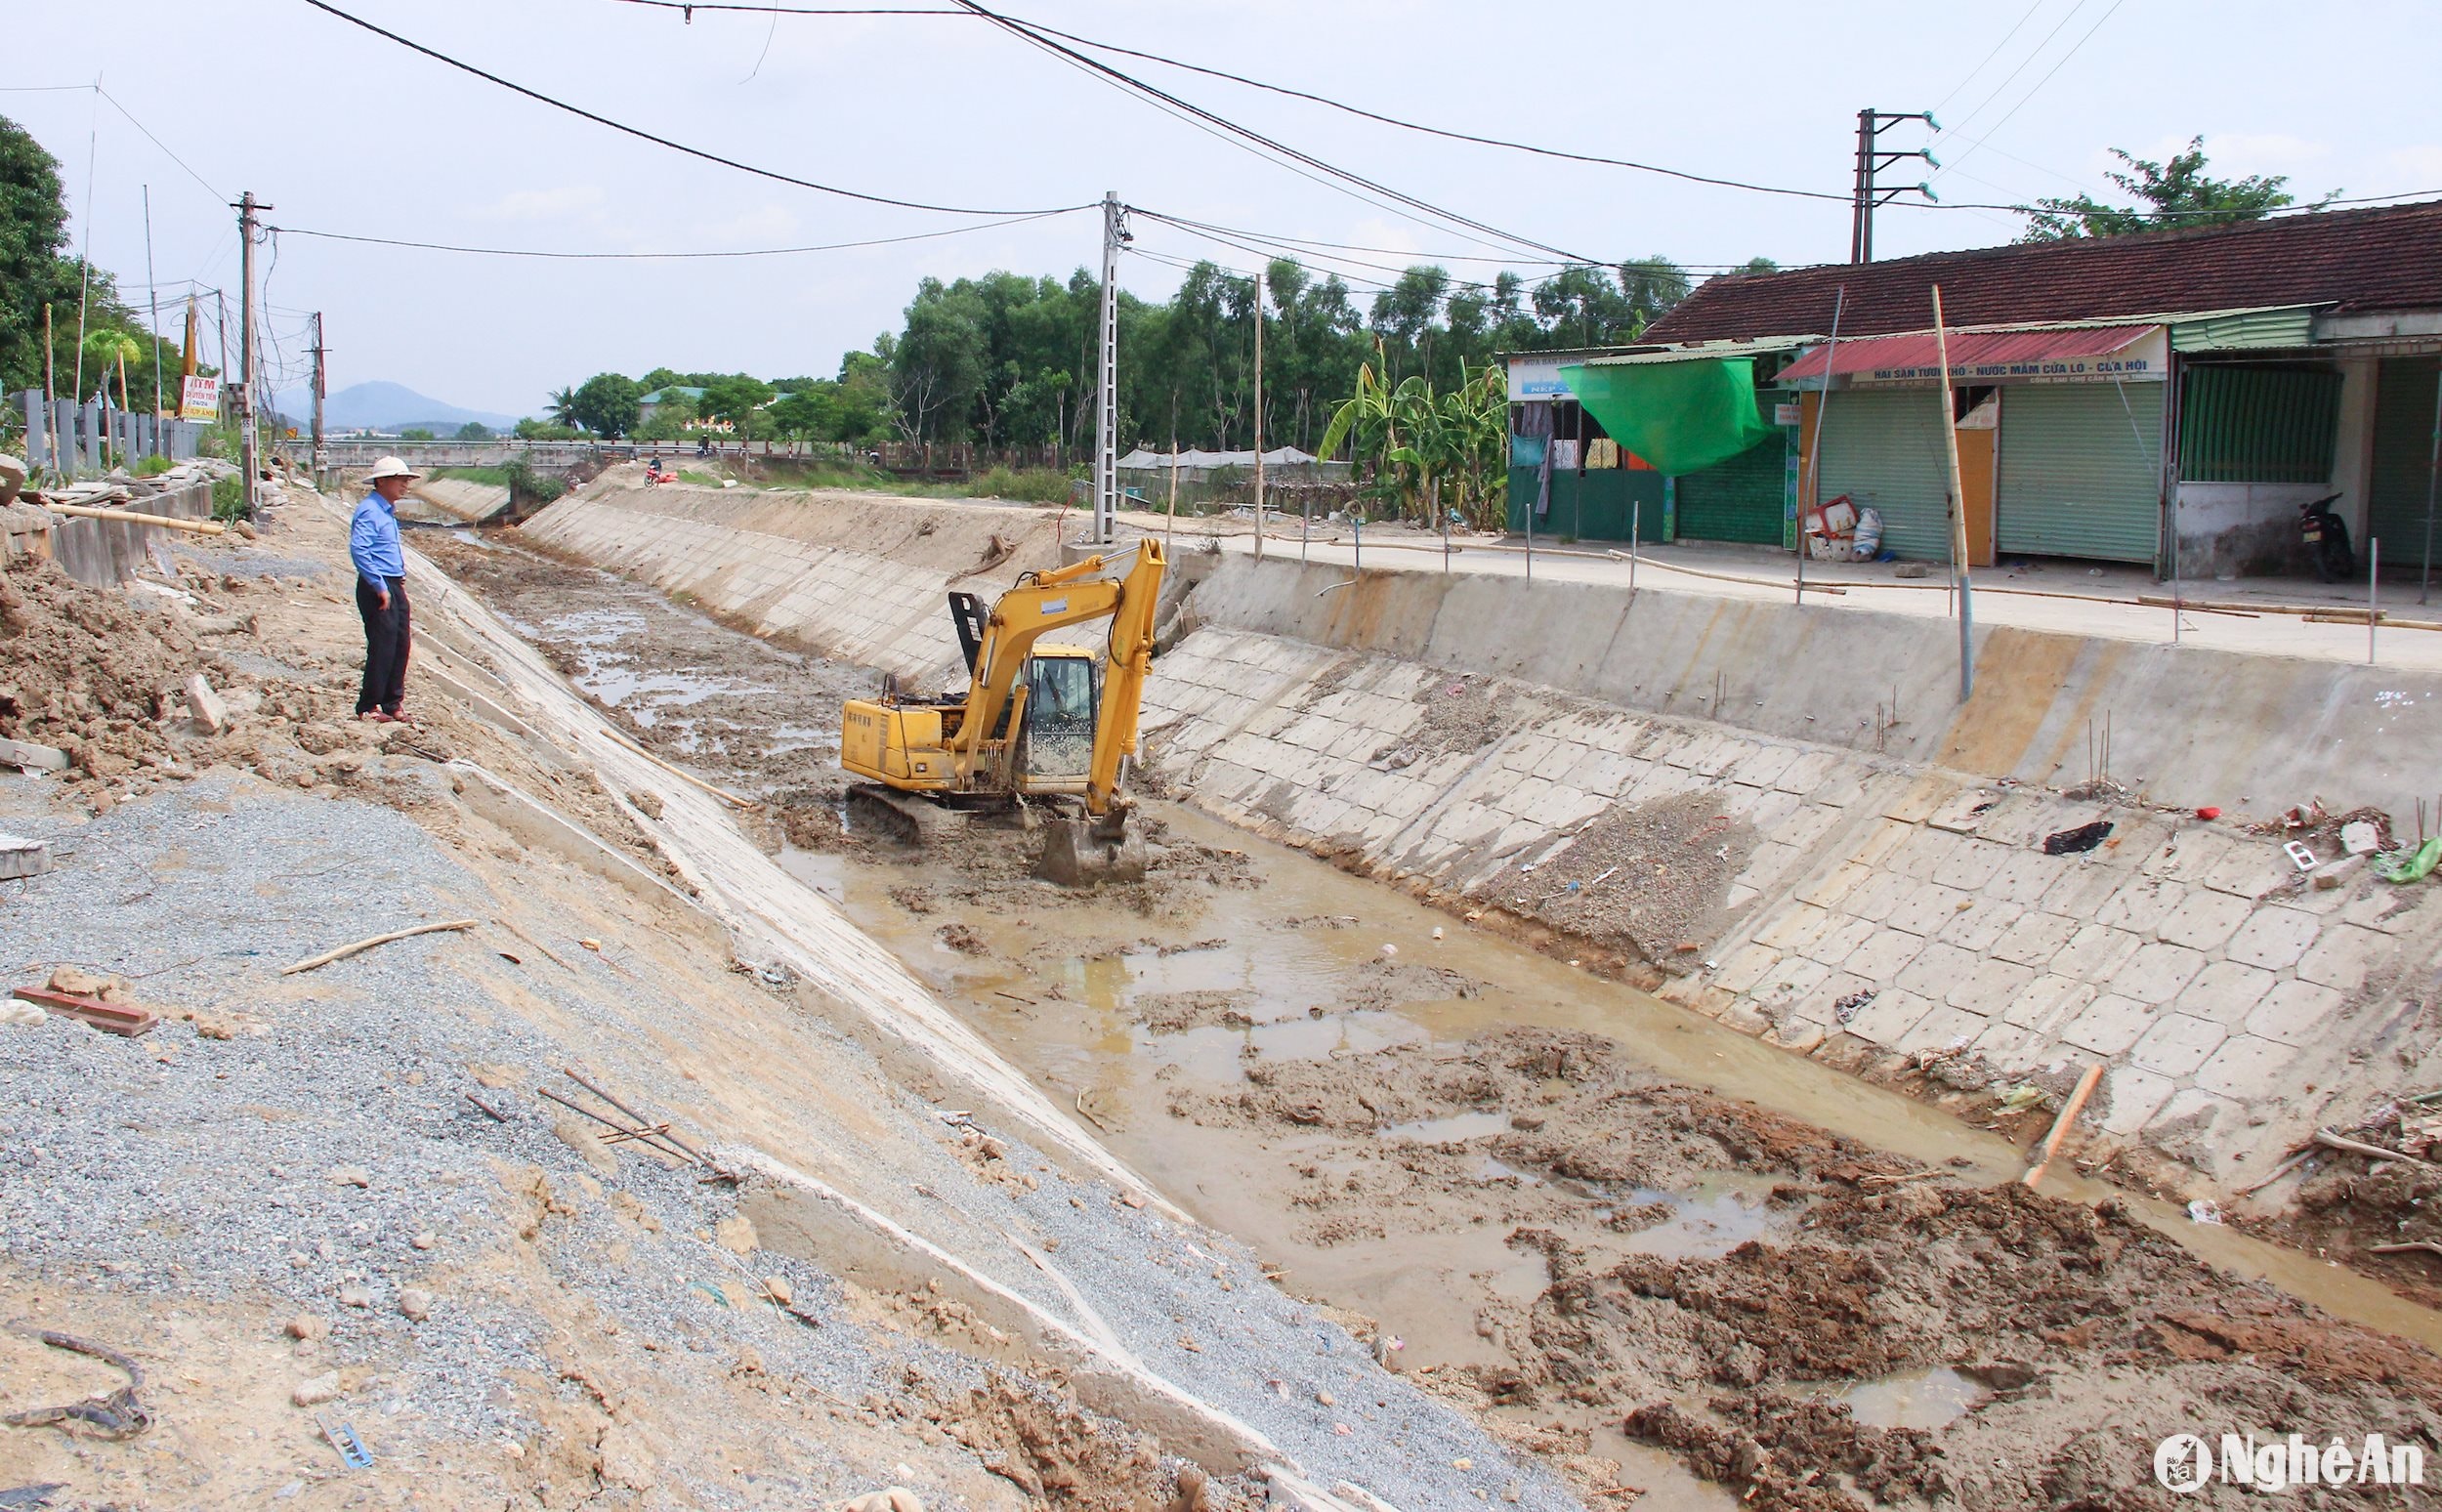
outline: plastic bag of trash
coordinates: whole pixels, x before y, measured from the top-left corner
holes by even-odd
[[[2442,836],[2435,836],[2412,851],[2406,848],[2372,858],[2371,864],[2378,874],[2396,884],[2415,883],[2431,874],[2442,861]]]
[[[1868,506],[1858,510],[1851,550],[1853,561],[1868,562],[1874,560],[1879,555],[1883,526],[1882,519],[1877,509]]]

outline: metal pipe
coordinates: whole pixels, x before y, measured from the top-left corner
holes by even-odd
[[[2379,614],[2379,537],[2369,537],[2369,665],[2375,664]]]
[[[1641,501],[1632,501],[1631,524],[1631,538],[1629,587],[1633,595],[1635,589],[1641,520]]]
[[[2431,578],[2435,524],[2437,480],[2442,480],[2442,366],[2437,366],[2435,413],[2429,451],[2428,491],[2421,583],[2420,604],[2427,603]]]

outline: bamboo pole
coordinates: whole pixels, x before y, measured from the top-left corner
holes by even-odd
[[[1932,303],[1937,340],[1937,353],[1942,372],[1939,391],[1954,524],[1952,533],[1953,574],[1958,592],[1960,699],[1963,704],[1972,696],[1973,683],[1971,587],[1965,501],[1956,433],[1956,422],[1941,294],[1938,284],[1932,287]]]
[[[87,518],[159,526],[202,534],[224,534],[228,528],[220,523],[207,521],[192,521],[125,510],[46,502],[46,508],[56,514],[77,518]]]
[[[2022,1178],[2022,1184],[2030,1189],[2036,1187],[2102,1076],[2104,1068],[2100,1062],[2087,1067],[2042,1145],[2040,1156]]]

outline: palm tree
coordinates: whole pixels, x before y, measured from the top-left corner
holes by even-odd
[[[118,369],[121,392],[121,410],[129,408],[125,364],[128,359],[141,356],[142,348],[132,335],[117,329],[104,328],[90,332],[85,343],[85,352],[100,362],[105,391],[110,368],[115,363]]]
[[[577,427],[577,402],[574,390],[565,387],[552,393],[548,399],[547,411],[554,424],[573,429]]]

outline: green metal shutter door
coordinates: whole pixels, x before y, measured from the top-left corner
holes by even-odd
[[[1742,454],[1700,473],[1681,476],[1676,485],[1676,534],[1681,538],[1778,545],[1782,544],[1788,442],[1785,435],[1778,433]]]
[[[2373,462],[2369,493],[2369,534],[2380,541],[2385,570],[2422,563],[2437,374],[2442,368],[2442,357],[2385,358],[2379,363],[2375,402]],[[2436,549],[2442,551],[2442,525],[2437,525]]]
[[[2147,383],[2010,387],[2001,396],[1995,538],[1999,551],[2152,564],[2159,553],[2160,494],[2159,455],[2165,384]]]
[[[1910,389],[1886,392],[1841,391],[1829,395],[1824,419],[1821,499],[1826,500],[1847,493],[1858,506],[1875,508],[1883,519],[1883,546],[1901,558],[1947,562],[1950,552],[1946,449],[1939,422],[1940,402],[1932,389]]]

